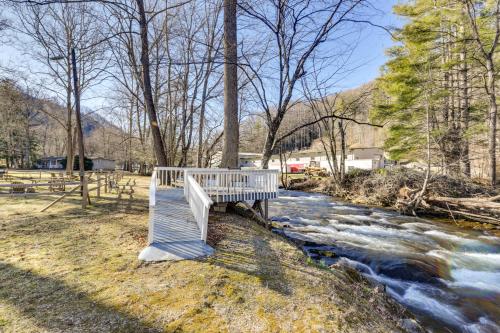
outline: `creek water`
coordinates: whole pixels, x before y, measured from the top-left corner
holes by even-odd
[[[384,285],[387,293],[410,310],[429,332],[500,332],[500,238],[478,231],[462,229],[452,223],[445,223],[419,218],[400,215],[392,211],[355,205],[338,201],[329,196],[295,191],[281,191],[279,199],[270,202],[269,213],[273,220],[283,226],[282,233],[299,244],[309,256],[328,265],[337,263],[350,266],[375,283]]]

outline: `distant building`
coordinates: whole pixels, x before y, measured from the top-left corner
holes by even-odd
[[[93,157],[95,158],[91,158],[91,159],[93,163],[92,170],[115,170],[116,166],[116,164],[115,160],[103,158],[104,157]]]
[[[62,162],[66,157],[60,157],[48,156],[50,157],[45,157],[38,160],[35,164],[36,168],[41,169],[64,169]]]
[[[261,168],[262,154],[257,153],[253,153],[239,152],[239,168]],[[222,156],[222,152],[217,152],[211,157],[210,164],[209,162],[210,167],[219,167],[221,162]]]
[[[242,168],[261,168],[262,164],[262,154],[256,153],[248,153],[240,152],[239,155],[239,166]]]
[[[372,170],[382,168],[385,166],[384,150],[377,147],[362,147],[352,146],[348,149],[345,163],[346,171],[357,169]],[[286,153],[286,169],[288,173],[302,173],[307,167],[314,166],[320,167],[330,171],[330,164],[324,151],[299,150],[290,153]],[[262,167],[262,154],[256,153],[239,152],[239,164],[240,168],[259,169]],[[273,155],[269,162],[269,169],[272,169],[285,171],[285,166],[282,168],[279,155]],[[214,154],[211,165],[216,168],[220,164],[221,152]],[[337,164],[341,157],[338,154]]]
[[[357,169],[371,170],[383,168],[385,164],[384,151],[377,147],[357,147],[353,146],[348,149],[345,164],[346,171]],[[330,164],[334,161],[329,162],[327,156],[324,151],[304,151],[293,152],[290,154],[287,153],[286,170],[290,173],[299,173],[304,171],[306,167],[315,166],[323,168],[331,172]],[[269,168],[285,171],[285,168],[281,166],[279,155],[273,155],[269,163]],[[340,161],[340,155],[336,155],[337,163]]]

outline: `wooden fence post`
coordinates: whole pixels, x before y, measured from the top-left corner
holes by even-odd
[[[101,180],[101,175],[99,172],[97,175],[97,197],[100,198],[100,194]]]
[[[82,195],[82,208],[85,209],[86,209],[88,197],[88,193],[86,177],[84,173],[82,179],[81,177]]]
[[[104,189],[104,193],[108,193],[108,175],[109,174],[105,173],[105,180]]]

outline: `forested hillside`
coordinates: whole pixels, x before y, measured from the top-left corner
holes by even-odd
[[[370,82],[358,88],[333,93],[316,99],[306,97],[302,100],[297,102],[292,109],[285,116],[279,131],[278,142],[273,153],[286,152],[297,150],[310,149],[316,151],[322,151],[325,147],[329,149],[332,144],[338,148],[341,140],[341,128],[343,133],[345,141],[347,147],[384,147],[386,132],[382,122],[370,118],[373,107],[373,95],[375,91],[375,82]],[[261,113],[244,118],[241,125],[241,151],[260,153],[264,146],[266,126]]]
[[[38,158],[46,156],[66,156],[66,133],[65,128],[67,124],[66,110],[56,102],[46,99],[35,97],[33,92],[24,91],[12,81],[3,79],[0,83],[0,163],[8,167],[19,168],[31,168]],[[120,128],[98,114],[90,110],[83,113],[82,122],[88,156],[98,156],[123,160],[126,152],[121,146],[126,136]],[[75,145],[76,135],[73,135],[73,145]]]

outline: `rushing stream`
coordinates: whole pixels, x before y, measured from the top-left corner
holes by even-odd
[[[482,232],[462,229],[451,224],[400,215],[395,212],[343,203],[325,195],[291,191],[282,191],[279,199],[270,203],[270,216],[285,227],[283,231],[287,237],[296,240],[311,257],[330,265],[338,262],[355,268],[374,282],[385,285],[387,291],[392,297],[412,311],[426,329],[432,332],[500,332],[500,239]]]

